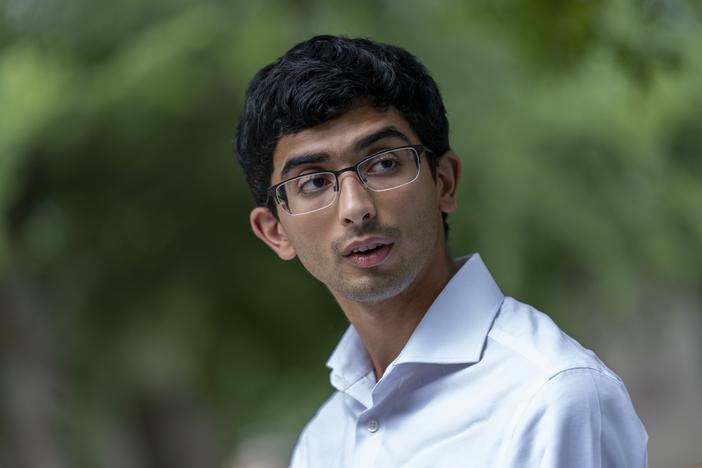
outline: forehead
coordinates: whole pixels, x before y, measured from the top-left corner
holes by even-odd
[[[273,156],[273,171],[271,179],[272,183],[280,180],[280,172],[286,161],[302,154],[328,154],[331,161],[348,161],[354,158],[353,149],[357,142],[362,138],[389,126],[393,126],[414,143],[419,143],[418,138],[412,130],[409,124],[396,108],[390,106],[386,111],[379,110],[370,105],[364,105],[355,108],[336,118],[313,127],[280,138],[276,146]]]

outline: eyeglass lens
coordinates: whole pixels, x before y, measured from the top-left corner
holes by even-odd
[[[381,153],[364,161],[358,167],[358,172],[365,186],[373,191],[384,191],[393,189],[409,183],[416,179],[419,173],[419,160],[416,151],[411,148],[404,148]],[[277,187],[277,195],[287,211],[292,214],[303,214],[324,208],[332,204],[335,200],[337,193],[336,187],[337,179],[333,172],[319,172],[295,178]]]

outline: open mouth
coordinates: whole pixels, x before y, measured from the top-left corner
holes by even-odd
[[[358,267],[364,268],[368,268],[376,266],[382,263],[386,259],[394,244],[375,243],[373,244],[353,249],[349,254],[345,256],[351,263]]]

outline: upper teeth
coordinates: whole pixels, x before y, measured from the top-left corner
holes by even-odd
[[[352,251],[352,253],[356,253],[363,252],[376,248],[385,244],[379,243],[373,243],[375,244],[370,244],[368,245],[355,248]]]

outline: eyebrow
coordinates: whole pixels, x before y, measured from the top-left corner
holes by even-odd
[[[291,158],[286,161],[281,171],[281,178],[284,179],[287,174],[294,168],[302,165],[309,164],[324,162],[330,159],[329,155],[325,153],[313,153],[309,154],[304,154],[297,156]]]
[[[382,128],[370,134],[363,137],[356,142],[355,147],[356,151],[360,151],[377,142],[386,138],[393,137],[401,139],[408,144],[411,144],[409,138],[394,126],[390,125]]]
[[[383,139],[392,137],[401,139],[411,145],[409,138],[394,126],[390,125],[382,128],[361,138],[355,143],[354,148],[357,152],[362,150]],[[294,168],[302,165],[319,163],[328,161],[331,157],[326,153],[311,153],[307,154],[302,154],[291,158],[286,161],[281,171],[281,179],[284,179],[290,172]]]

